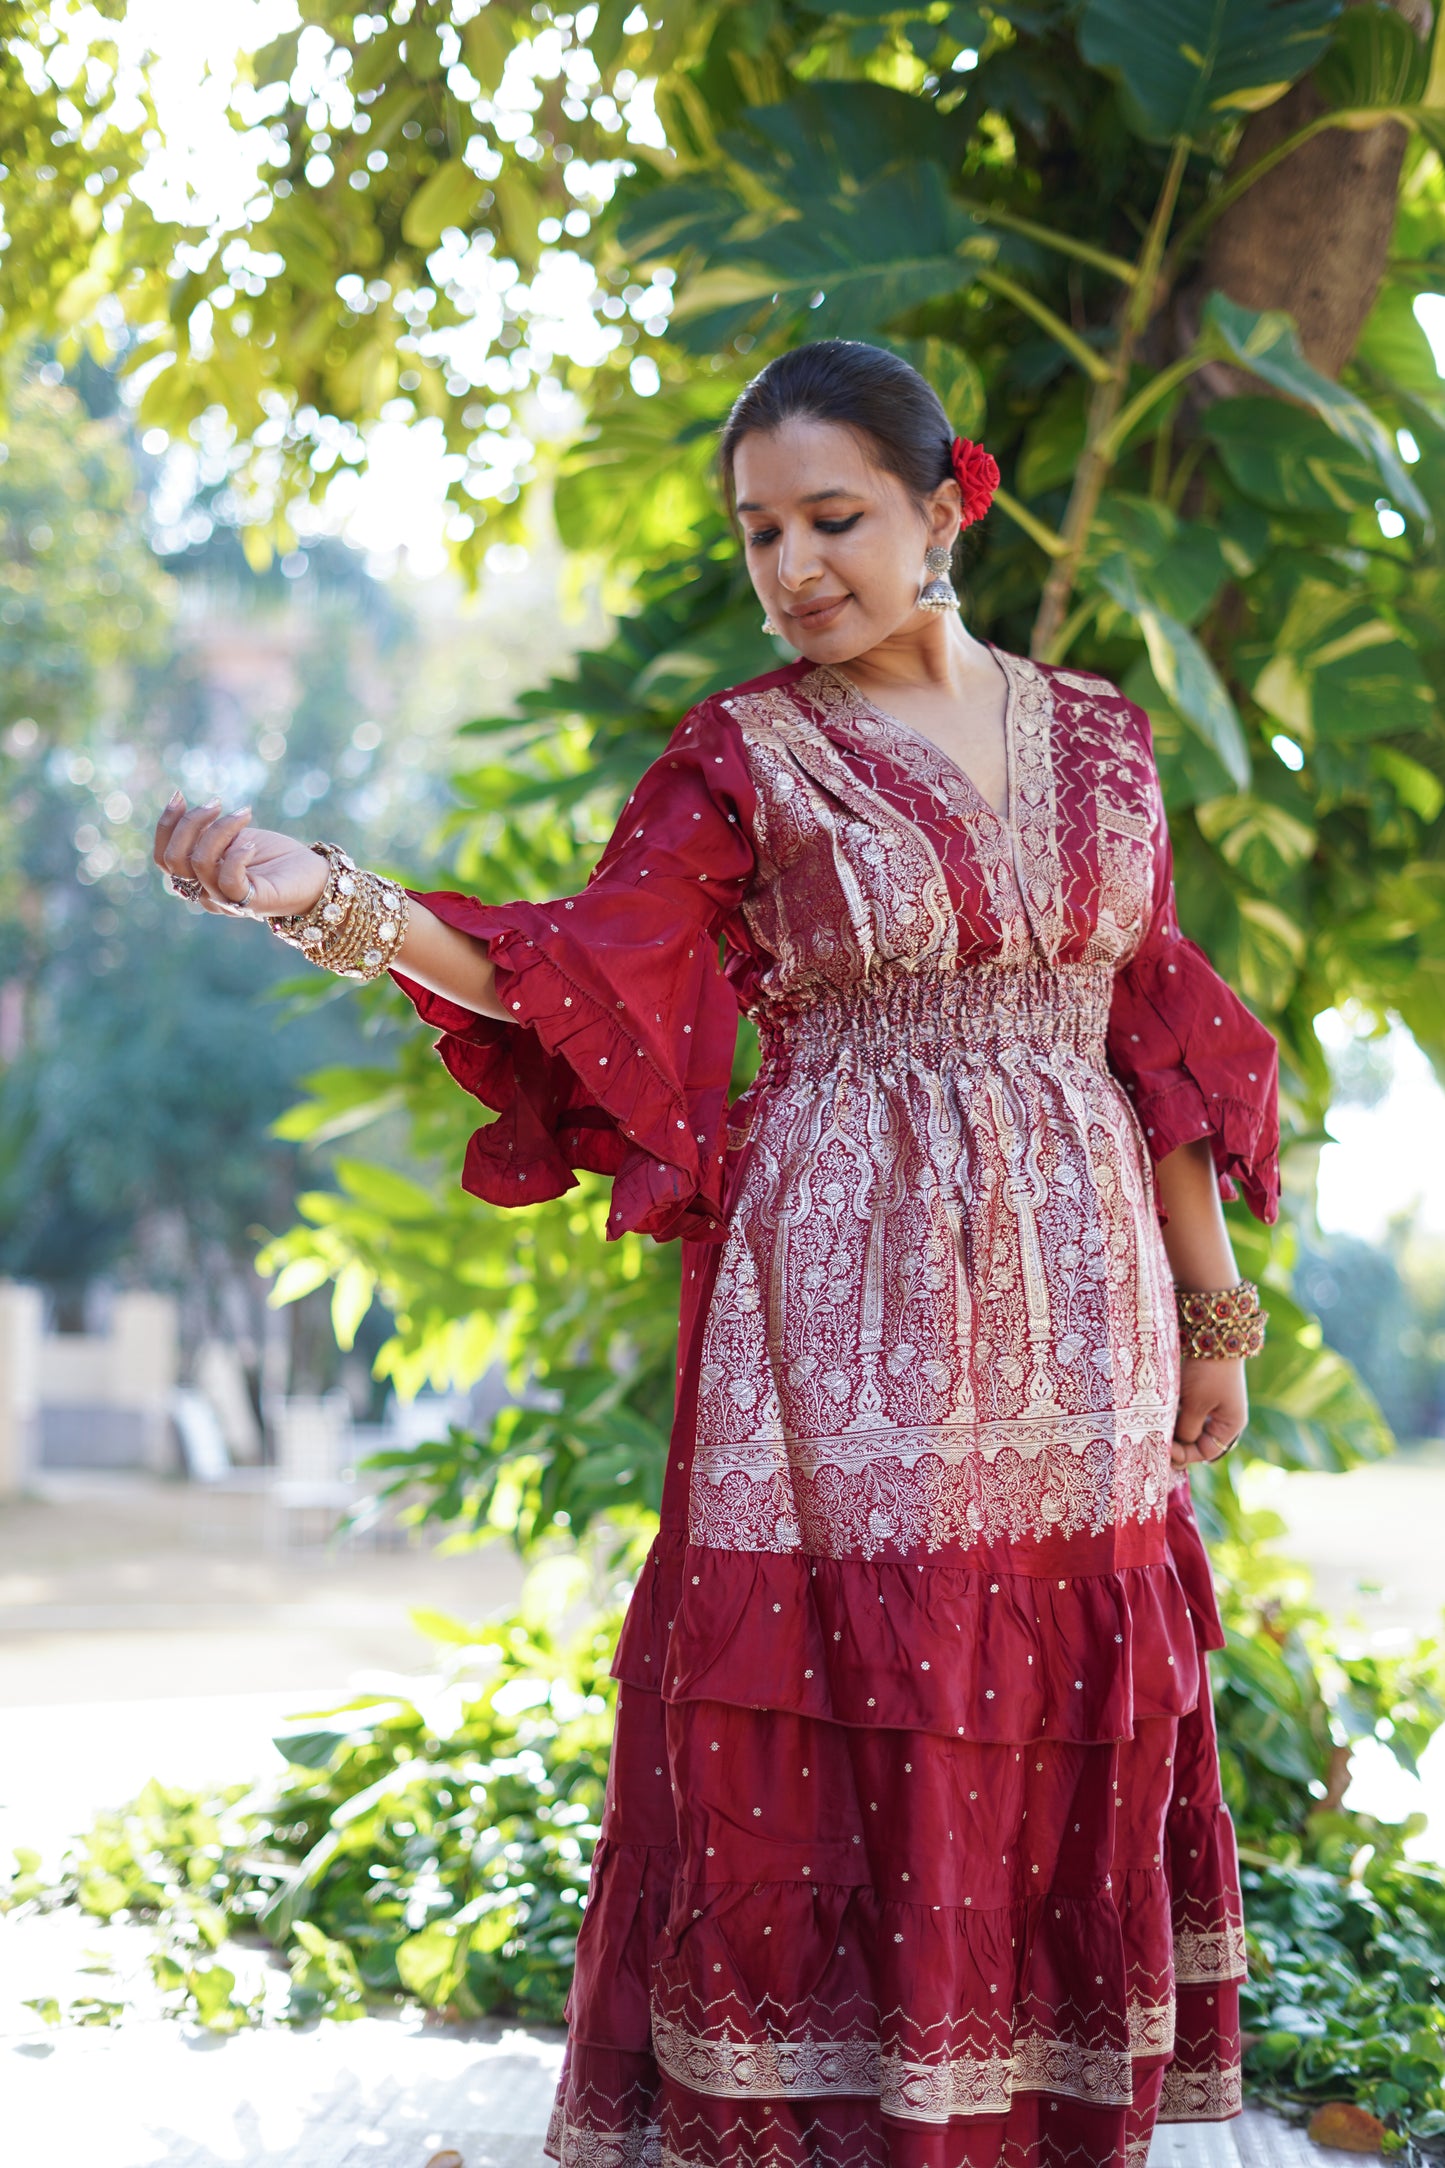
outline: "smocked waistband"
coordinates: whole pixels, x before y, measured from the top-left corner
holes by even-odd
[[[1067,1050],[1101,1064],[1113,986],[1112,970],[1104,964],[1007,967],[982,963],[944,974],[891,973],[844,988],[818,988],[797,1001],[762,1003],[754,1014],[766,1059],[784,1055],[793,1063],[832,1059],[853,1050],[877,1066],[898,1058],[931,1061],[998,1054],[1020,1044],[1036,1051]]]

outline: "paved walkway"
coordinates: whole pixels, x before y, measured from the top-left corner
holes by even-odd
[[[259,2033],[218,2041],[190,2039],[175,2026],[159,2024],[0,2046],[0,2096],[5,2100],[6,2158],[37,2168],[392,2168],[423,2168],[437,2153],[455,2152],[465,2168],[546,2168],[541,2146],[561,2051],[560,2036],[490,2025],[458,2031],[371,2019],[299,2034]],[[1346,2168],[1359,2157],[1321,2151],[1276,2118],[1253,2110],[1231,2125],[1166,2126],[1156,2135],[1149,2168]]]

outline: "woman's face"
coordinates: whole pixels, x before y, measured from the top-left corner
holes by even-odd
[[[929,545],[950,545],[958,533],[960,500],[957,483],[949,479],[920,507],[896,476],[870,461],[863,441],[852,430],[834,423],[796,416],[772,432],[750,431],[739,441],[733,461],[737,508],[751,580],[767,615],[788,643],[813,662],[842,664],[896,635],[916,633],[931,620],[917,605]]]

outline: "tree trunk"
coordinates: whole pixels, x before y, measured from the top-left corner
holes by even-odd
[[[1401,124],[1389,120],[1367,130],[1330,129],[1319,134],[1260,179],[1220,217],[1209,238],[1197,295],[1217,290],[1250,309],[1285,309],[1298,324],[1304,353],[1315,368],[1335,379],[1348,361],[1381,285],[1394,224],[1407,132]],[[1305,78],[1272,105],[1251,118],[1242,133],[1228,175],[1231,180],[1327,109],[1311,78]],[[1432,14],[1427,0],[1393,0],[1419,36],[1428,34]]]

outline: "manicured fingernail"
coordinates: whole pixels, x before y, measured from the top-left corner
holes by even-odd
[[[212,797],[204,801],[201,810],[218,810],[222,802],[219,797]]]
[[[252,809],[249,805],[236,810],[232,817],[237,819],[250,818]]]
[[[165,808],[166,812],[173,810],[184,804],[183,792],[177,787],[168,800]]]

